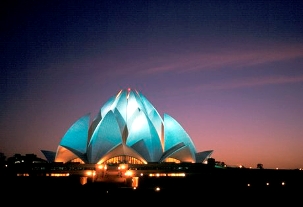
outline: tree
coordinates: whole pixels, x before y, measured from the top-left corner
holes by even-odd
[[[258,170],[259,169],[263,169],[263,164],[259,163],[257,165]]]

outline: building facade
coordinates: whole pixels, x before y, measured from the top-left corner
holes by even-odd
[[[78,162],[86,164],[118,164],[122,163],[135,164],[145,164],[152,163],[173,162],[178,163],[182,162],[197,163],[204,163],[211,155],[213,150],[197,152],[194,144],[188,134],[178,122],[170,115],[164,113],[163,119],[155,108],[144,95],[136,90],[129,88],[120,91],[106,102],[92,121],[90,121],[90,113],[83,116],[73,123],[71,127],[66,131],[59,144],[56,152],[41,150],[49,162]]]

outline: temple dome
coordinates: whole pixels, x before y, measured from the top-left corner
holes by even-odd
[[[76,120],[66,132],[62,138],[57,149],[54,156],[50,156],[48,151],[48,157],[53,157],[55,162],[65,162],[79,161],[82,163],[91,163],[95,164],[110,163],[123,163],[144,164],[158,162],[189,162],[194,163],[199,162],[203,162],[212,155],[213,150],[201,152],[197,152],[194,144],[188,134],[176,120],[168,114],[164,114],[163,119],[155,108],[142,93],[129,88],[120,91],[114,96],[108,99],[93,120],[90,123],[90,112]]]

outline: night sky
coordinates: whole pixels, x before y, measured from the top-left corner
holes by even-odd
[[[34,154],[45,159],[40,149],[55,151],[63,135],[76,120],[89,112],[93,118],[106,101],[123,89],[130,88],[140,91],[154,106],[162,117],[165,112],[178,121],[192,139],[198,151],[214,150],[212,157],[229,165],[243,165],[247,167],[256,167],[259,162],[266,168],[303,168],[303,1],[282,0],[272,1],[236,1],[232,0],[174,1],[157,0],[143,1],[102,1],[36,0],[14,1],[3,0],[0,4],[0,41],[1,61],[0,92],[1,96],[0,113],[0,151],[9,157],[17,153],[24,154]]]

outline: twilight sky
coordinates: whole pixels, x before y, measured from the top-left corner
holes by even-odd
[[[192,139],[198,151],[214,150],[212,157],[229,165],[243,165],[247,167],[254,167],[261,162],[265,168],[303,168],[303,1],[283,0],[279,1],[246,1],[226,0],[180,1],[152,0],[148,1],[68,1],[51,0],[41,1],[29,0],[27,1],[1,1],[0,6],[1,17],[0,44],[1,59],[0,94],[0,151],[9,157],[16,153],[25,154],[34,154],[44,159],[41,149],[55,151],[62,137],[71,125],[79,118],[88,113],[94,117],[104,103],[121,89],[130,87],[139,91],[150,101],[162,116],[167,113],[179,122]]]

